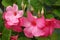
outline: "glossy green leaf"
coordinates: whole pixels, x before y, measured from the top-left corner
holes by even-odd
[[[53,13],[59,17],[60,17],[60,10],[53,10]]]
[[[56,33],[55,31],[52,35],[51,37],[50,35],[50,40],[59,40],[57,39],[58,37]]]
[[[40,37],[35,39],[39,40],[50,40],[50,38],[46,37]]]
[[[2,0],[2,4],[5,8],[6,7],[10,5],[14,5],[12,4],[16,3],[16,0],[7,0],[9,1],[5,0]]]
[[[11,32],[11,30],[7,30],[5,27],[2,33],[2,40],[10,40]]]
[[[55,17],[51,14],[46,14],[46,18],[53,18]]]
[[[19,36],[18,40],[32,40],[28,38],[27,38],[22,31],[20,34],[19,32]]]
[[[32,40],[26,37],[19,37],[19,39],[17,40]]]
[[[54,4],[57,0],[45,0],[45,2],[44,0],[45,4],[50,5],[50,6]]]
[[[31,4],[34,9],[34,13],[36,13],[37,15],[38,11],[39,9],[41,11],[43,4],[42,6],[42,2],[41,4],[39,0],[31,0]]]
[[[59,6],[60,6],[60,0],[58,0],[52,5]]]
[[[2,13],[0,13],[0,31],[1,33],[4,27],[4,22],[2,18]]]

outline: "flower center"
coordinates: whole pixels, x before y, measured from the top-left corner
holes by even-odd
[[[34,21],[33,21],[30,23],[34,26],[36,26],[36,22]]]
[[[14,16],[18,15],[16,14],[18,13],[14,12]]]

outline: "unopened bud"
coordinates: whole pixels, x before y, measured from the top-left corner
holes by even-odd
[[[33,12],[34,11],[34,7],[33,9],[32,5],[30,10]]]
[[[38,17],[40,17],[40,10],[38,10]]]
[[[44,12],[44,8],[42,7],[41,15],[42,14],[43,16]]]
[[[26,3],[24,6],[24,11],[26,7]]]
[[[22,9],[24,9],[24,5],[23,0],[21,4]]]

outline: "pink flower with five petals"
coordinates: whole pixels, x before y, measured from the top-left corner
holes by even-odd
[[[12,5],[14,6],[8,6],[6,9],[6,10],[3,15],[3,19],[5,20],[5,25],[7,29],[11,29],[17,32],[20,32],[21,30],[21,24],[22,24],[21,20],[22,22],[21,18],[23,15],[23,10],[18,10],[18,6],[15,4]]]
[[[24,17],[23,20],[23,26],[25,27],[24,30],[25,35],[29,38],[33,38],[33,36],[38,37],[44,35],[44,34],[43,30],[39,29],[42,28],[45,26],[45,20],[43,16],[41,18],[37,18],[32,15],[30,11],[27,11],[27,18]]]

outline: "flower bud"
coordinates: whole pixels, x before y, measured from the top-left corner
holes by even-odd
[[[30,10],[33,12],[34,11],[34,7],[33,9],[32,5]]]
[[[40,17],[40,10],[38,10],[38,17]]]
[[[24,11],[24,4],[22,0],[21,6]]]
[[[42,7],[41,13],[43,16],[44,12],[44,8]]]

